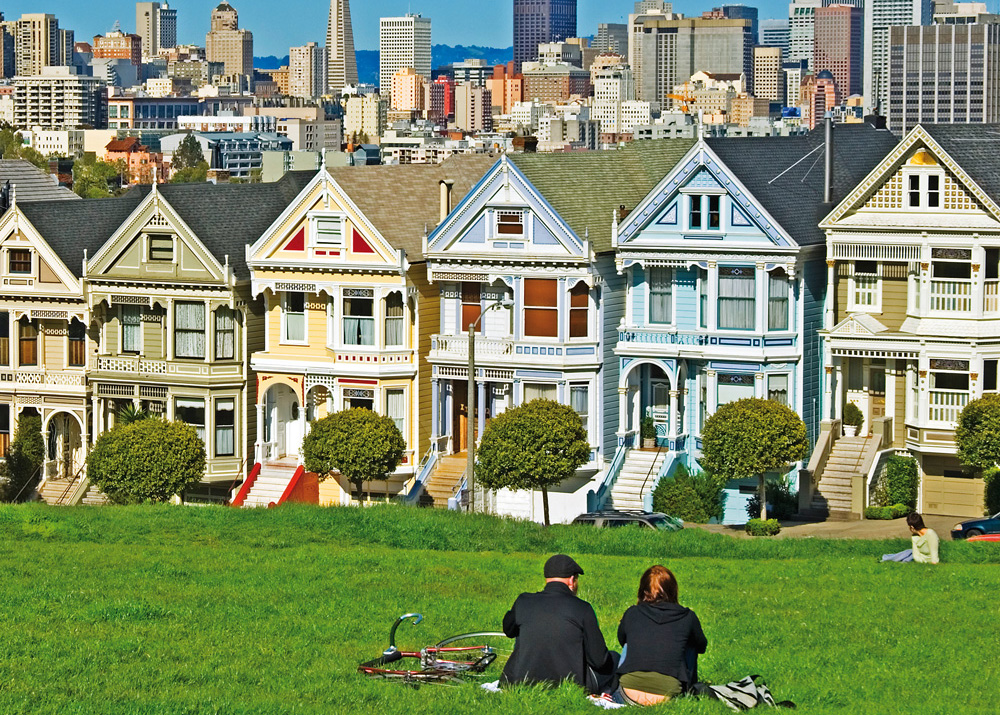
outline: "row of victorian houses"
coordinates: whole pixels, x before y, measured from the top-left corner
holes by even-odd
[[[257,464],[275,474],[296,463],[311,420],[348,407],[370,408],[394,419],[408,446],[394,479],[370,484],[367,498],[441,503],[461,494],[469,419],[478,438],[493,415],[538,397],[570,404],[582,417],[592,446],[590,461],[551,498],[554,518],[565,521],[590,508],[648,506],[652,486],[679,466],[697,468],[701,427],[719,405],[752,395],[782,401],[803,416],[813,453],[791,477],[803,510],[857,514],[885,456],[905,451],[917,458],[921,472],[921,511],[979,516],[983,482],[966,474],[954,457],[954,421],[967,400],[996,389],[1000,350],[1000,177],[992,167],[997,127],[920,126],[902,139],[867,124],[838,126],[830,143],[821,131],[790,138],[639,141],[619,150],[560,155],[457,156],[438,166],[387,166],[288,174],[275,184],[142,186],[115,200],[13,201],[0,220],[0,440],[8,440],[21,414],[40,414],[47,448],[44,478],[80,496],[87,449],[128,404],[194,425],[206,443],[208,466],[204,481],[184,494],[185,501],[226,500]],[[502,491],[476,497],[487,509],[527,518],[541,515],[538,494]],[[727,485],[727,521],[742,521],[751,483]],[[866,415],[860,439],[841,438],[840,416],[849,401]],[[481,317],[476,342],[474,401],[469,399],[467,326]],[[652,417],[658,438],[655,455],[640,451],[637,436],[643,417]],[[330,478],[320,488],[321,503],[349,503],[348,486]],[[844,458],[856,460],[844,478]]]

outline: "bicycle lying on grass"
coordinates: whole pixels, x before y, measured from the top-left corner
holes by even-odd
[[[423,615],[416,613],[408,613],[397,618],[390,629],[389,644],[380,657],[361,663],[358,667],[358,672],[374,678],[383,678],[412,684],[429,683],[461,683],[464,676],[482,676],[492,663],[499,661],[498,666],[502,668],[512,649],[512,642],[501,632],[481,631],[458,634],[416,651],[400,651],[395,644],[396,631],[400,624],[411,619],[414,626],[423,621]]]

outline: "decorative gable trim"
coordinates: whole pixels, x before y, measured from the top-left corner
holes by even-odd
[[[849,213],[865,206],[870,198],[876,198],[902,166],[905,158],[916,145],[922,144],[952,176],[957,178],[961,187],[975,198],[984,209],[994,219],[1000,221],[1000,207],[933,138],[922,126],[918,125],[869,173],[861,183],[838,204],[819,224],[821,229],[836,229],[836,222],[845,217]]]
[[[0,220],[0,244],[6,243],[14,234],[20,233],[27,241],[38,255],[39,267],[43,263],[53,272],[66,291],[72,294],[77,294],[82,298],[82,283],[65,264],[60,257],[14,202]],[[41,292],[46,294],[51,293],[51,288],[55,283],[42,283],[34,282],[35,287],[49,287]],[[19,285],[18,290],[23,287]],[[32,290],[33,294],[37,291]]]
[[[831,329],[829,334],[832,336],[872,336],[888,331],[888,328],[875,318],[868,314],[859,313],[850,315]]]
[[[618,224],[617,231],[613,232],[613,246],[618,247],[637,237],[653,220],[664,206],[675,197],[699,170],[706,170],[717,186],[725,190],[742,213],[757,223],[762,232],[779,247],[793,247],[798,246],[794,240],[753,197],[752,193],[728,171],[719,157],[703,142],[698,142],[628,216],[624,222]]]

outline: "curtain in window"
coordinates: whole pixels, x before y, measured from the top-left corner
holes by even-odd
[[[305,307],[305,294],[300,292],[290,292],[285,295],[284,311],[285,325],[285,340],[304,342],[306,338]]]
[[[404,310],[403,299],[401,293],[392,293],[385,298],[385,309],[386,313],[385,324],[385,342],[386,346],[404,346],[405,331]]]
[[[233,311],[227,306],[222,306],[215,311],[215,359],[233,359],[235,354],[235,321]]]
[[[708,322],[708,272],[704,269],[699,269],[699,326],[702,328],[707,328]]]
[[[392,419],[400,433],[406,438],[406,434],[404,430],[406,407],[404,390],[400,389],[386,390],[386,399],[387,415]]]
[[[141,338],[141,308],[138,306],[122,306],[121,310],[122,340],[122,352],[136,353],[140,352]]]
[[[587,429],[587,419],[589,408],[588,385],[571,385],[570,392],[570,405],[575,412],[579,415],[583,423],[585,429]]]
[[[203,400],[197,399],[177,399],[175,404],[176,412],[176,419],[186,423],[194,427],[199,438],[204,442],[205,436],[205,404]]]
[[[344,298],[344,316],[343,320],[344,334],[344,344],[349,345],[369,346],[374,345],[374,318],[372,314],[373,302],[372,298]]]
[[[768,274],[768,330],[788,330],[789,282],[786,275],[781,271]]]
[[[672,268],[651,268],[650,273],[649,289],[650,293],[650,323],[668,324],[672,322]]]
[[[745,329],[752,330],[755,326],[755,269],[751,267],[719,268],[719,312],[718,321],[720,329]]]
[[[205,358],[205,305],[201,303],[188,303],[180,302],[175,305],[175,353],[177,357],[196,358]]]
[[[788,375],[770,375],[768,378],[768,399],[778,402],[784,405],[788,404]]]
[[[234,400],[229,399],[215,401],[215,456],[233,456],[235,452],[234,436],[235,432],[235,413]]]
[[[549,384],[526,383],[524,386],[524,395],[523,402],[528,402],[535,399],[542,399],[555,400],[557,396],[557,386]]]

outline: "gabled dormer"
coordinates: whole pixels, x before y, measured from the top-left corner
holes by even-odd
[[[79,264],[70,268],[32,223],[16,203],[0,218],[0,284],[3,294],[13,296],[33,296],[82,298],[82,291],[77,273],[81,270]]]

